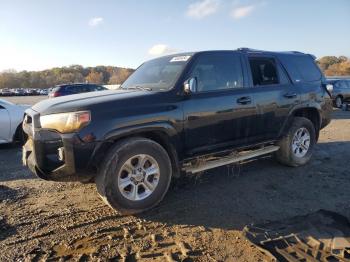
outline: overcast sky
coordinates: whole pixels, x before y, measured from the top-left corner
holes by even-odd
[[[107,65],[130,67],[135,68],[145,60],[161,55],[176,52],[215,49],[234,49],[242,47],[271,50],[297,50],[314,54],[319,57],[326,55],[343,55],[350,56],[350,0],[195,0],[156,0],[80,0],[0,0],[0,71],[5,69],[28,70],[40,70],[58,66],[65,66],[73,64],[80,64],[84,66]]]

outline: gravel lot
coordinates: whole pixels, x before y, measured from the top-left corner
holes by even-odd
[[[270,157],[228,168],[226,167],[212,170],[196,178],[186,178],[172,187],[165,198],[157,208],[138,216],[122,216],[105,205],[99,198],[93,184],[67,183],[50,182],[38,179],[21,166],[20,147],[0,146],[0,256],[0,261],[12,261],[16,259],[37,261],[49,259],[91,261],[110,259],[132,261],[255,261],[264,260],[262,254],[241,235],[242,228],[247,224],[284,219],[297,215],[302,215],[321,209],[338,212],[350,219],[350,160],[350,113],[336,110],[330,125],[321,132],[320,139],[311,162],[306,166],[298,168],[290,168],[280,165]],[[7,99],[17,103],[32,104],[46,97],[17,97]]]

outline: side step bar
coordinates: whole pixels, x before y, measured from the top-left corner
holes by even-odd
[[[267,146],[259,149],[245,152],[242,152],[241,154],[222,157],[222,158],[214,160],[208,160],[206,163],[198,165],[192,166],[187,166],[183,168],[184,171],[188,173],[196,173],[204,171],[210,169],[230,164],[235,163],[246,160],[256,157],[274,152],[278,150],[280,146],[276,146],[272,145],[271,146]]]

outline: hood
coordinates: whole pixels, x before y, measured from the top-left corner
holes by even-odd
[[[70,95],[54,98],[47,99],[40,102],[36,104],[31,108],[42,115],[58,113],[77,111],[90,109],[93,105],[108,104],[116,101],[123,100],[127,100],[134,97],[142,96],[150,94],[152,92],[147,91],[133,90],[120,90],[112,90],[100,91]]]

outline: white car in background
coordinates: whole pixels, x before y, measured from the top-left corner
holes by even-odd
[[[24,134],[22,130],[22,123],[25,109],[29,108],[29,105],[17,105],[4,100],[0,98],[0,144],[16,142],[16,141],[23,142],[24,138]]]

